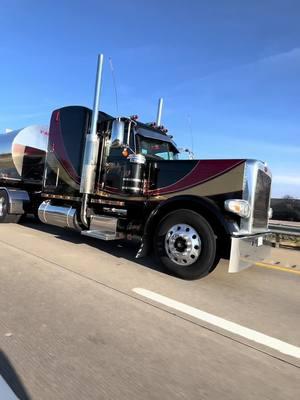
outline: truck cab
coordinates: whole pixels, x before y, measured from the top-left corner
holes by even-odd
[[[141,243],[138,256],[142,256],[154,249],[158,257],[166,267],[184,278],[204,276],[213,270],[221,257],[230,259],[230,271],[237,271],[249,264],[250,260],[264,258],[268,249],[257,240],[268,232],[268,227],[271,175],[267,166],[260,161],[243,159],[209,160],[180,160],[176,144],[164,128],[139,122],[136,117],[116,117],[100,112],[97,128],[97,137],[99,144],[94,185],[87,206],[88,225],[82,224],[81,213],[83,197],[80,189],[83,177],[82,171],[84,163],[84,144],[89,131],[92,110],[76,105],[53,111],[50,125],[48,149],[45,168],[45,176],[42,196],[45,200],[40,208],[39,216],[43,222],[57,224],[57,208],[62,206],[60,226],[76,228],[82,234],[106,240],[122,239],[137,240]],[[208,239],[212,256],[206,256],[203,262],[203,243]],[[167,226],[174,224],[162,235],[158,230],[165,218]],[[195,221],[201,225],[200,229],[206,232],[205,238],[198,234],[194,228]],[[192,268],[197,260],[204,268]],[[184,251],[178,251],[177,245],[182,246]],[[72,216],[71,221],[65,215]]]

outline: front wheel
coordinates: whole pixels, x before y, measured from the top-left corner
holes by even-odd
[[[161,220],[155,233],[154,244],[155,251],[157,256],[165,267],[171,272],[184,279],[195,279],[204,277],[212,270],[216,259],[216,238],[212,228],[205,218],[193,211],[184,209],[180,209],[172,212],[167,215]]]

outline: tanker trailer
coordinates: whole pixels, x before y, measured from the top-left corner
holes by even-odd
[[[34,212],[34,206],[37,202],[37,198],[42,189],[42,182],[43,178],[45,157],[48,143],[48,128],[44,126],[33,125],[28,127],[7,133],[0,134],[0,222],[17,222],[25,212]]]

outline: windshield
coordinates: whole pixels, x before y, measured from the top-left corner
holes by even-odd
[[[137,148],[138,152],[144,155],[149,158],[159,159],[166,160],[172,160],[177,159],[177,151],[171,143],[144,137],[137,135]]]

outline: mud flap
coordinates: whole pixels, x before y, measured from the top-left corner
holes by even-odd
[[[23,215],[24,213],[24,207],[23,207],[25,202],[30,202],[30,198],[28,192],[24,190],[20,189],[1,187],[0,186],[0,190],[4,190],[7,194],[9,203],[9,214]]]
[[[232,237],[231,242],[231,249],[229,267],[228,272],[233,273],[238,272],[251,266],[257,262],[262,262],[270,257],[271,248],[270,233],[264,233],[255,235],[242,237]]]
[[[144,237],[143,237],[138,251],[135,257],[136,258],[142,258],[148,255],[151,248],[150,239],[148,235],[144,235]]]

